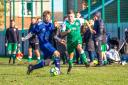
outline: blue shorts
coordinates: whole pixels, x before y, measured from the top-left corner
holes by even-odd
[[[48,43],[40,43],[40,49],[42,52],[44,56],[44,59],[51,58],[53,54],[56,50],[51,43],[47,42]]]

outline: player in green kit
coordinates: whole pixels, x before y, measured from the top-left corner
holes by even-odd
[[[74,10],[70,10],[68,13],[68,20],[65,21],[63,26],[63,30],[62,28],[63,32],[61,33],[64,37],[64,35],[67,35],[67,48],[69,55],[69,62],[68,60],[69,65],[67,73],[69,74],[71,71],[73,64],[74,50],[77,49],[79,53],[81,58],[82,58],[82,60],[87,68],[89,65],[85,54],[83,49],[82,48],[82,38],[80,32],[80,21],[76,19],[75,20],[75,15],[73,11]]]

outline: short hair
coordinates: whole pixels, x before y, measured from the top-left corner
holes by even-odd
[[[87,5],[87,1],[83,0],[82,0],[81,4],[85,5],[86,7]]]
[[[10,22],[15,22],[15,20],[13,19],[11,19]]]
[[[99,18],[101,17],[101,12],[98,11],[93,15],[96,16]]]
[[[48,10],[47,10],[43,12],[43,17],[47,16],[45,15],[50,15],[51,17],[51,12]]]
[[[73,10],[69,10],[68,13],[69,14],[74,14],[74,11]]]
[[[41,17],[37,17],[36,20],[42,19],[41,18]]]

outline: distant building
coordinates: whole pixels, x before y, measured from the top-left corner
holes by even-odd
[[[33,11],[33,17],[41,17],[42,13],[41,12],[43,12],[45,10],[50,10],[50,12],[52,8],[50,7],[52,7],[51,4],[51,0],[42,0],[42,6],[43,6],[41,9],[41,0],[33,0],[33,3],[32,1],[31,3],[32,0],[24,0],[24,4],[23,2],[24,8],[23,7],[24,11],[23,13],[24,17],[24,29],[28,29],[29,27],[30,21],[31,23],[31,16]],[[15,0],[15,3],[13,4],[13,0],[12,1],[10,4],[8,1],[7,6],[7,7],[9,10],[6,15],[6,18],[7,22],[6,20],[7,24],[6,22],[7,29],[9,26],[10,16],[10,14],[12,19],[13,17],[13,15],[14,11],[15,11],[15,21],[17,26],[21,31],[22,27],[22,0]],[[54,13],[54,17],[56,18],[56,20],[62,21],[63,17],[62,16],[62,12],[57,11]],[[2,30],[4,27],[4,22],[0,27]],[[13,11],[13,10],[13,5],[14,7],[16,9]],[[11,8],[10,6],[11,3]],[[42,11],[41,10],[42,8]],[[10,12],[11,10],[11,13]]]

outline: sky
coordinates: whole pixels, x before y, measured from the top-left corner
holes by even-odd
[[[61,11],[62,13],[63,9],[63,0],[54,0],[54,10],[57,11]]]

